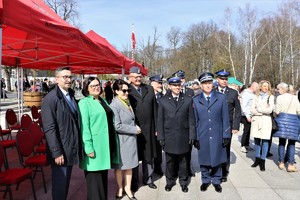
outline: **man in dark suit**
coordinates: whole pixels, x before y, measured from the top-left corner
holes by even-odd
[[[215,73],[217,77],[218,87],[215,88],[215,90],[225,95],[227,100],[229,115],[231,131],[232,135],[238,133],[240,125],[241,117],[241,108],[240,103],[238,97],[238,92],[235,90],[228,87],[228,76],[231,74],[225,69],[223,69]],[[230,158],[231,138],[229,142],[230,143],[226,146],[227,154],[227,162],[223,163],[222,166],[222,182],[226,182],[228,176],[230,164]]]
[[[182,93],[187,95],[191,97],[195,96],[194,95],[194,90],[191,89],[185,86],[185,81],[186,83],[185,76],[185,72],[183,70],[179,70],[172,75],[175,77],[179,77],[181,80],[181,91]],[[190,150],[187,158],[187,163],[188,175],[192,177],[196,176],[195,175],[193,172],[192,168],[191,167],[191,160],[192,146],[190,146]]]
[[[163,95],[162,90],[163,76],[161,75],[154,75],[149,78],[151,86],[153,87],[156,98],[158,104]],[[156,142],[157,152],[157,156],[154,160],[154,173],[158,174],[158,175],[162,176],[163,174],[161,167],[162,161],[162,150],[160,145],[158,141]],[[156,118],[157,120],[157,117]]]
[[[130,82],[130,87],[129,100],[135,114],[136,120],[136,124],[141,128],[142,134],[137,135],[138,157],[142,161],[143,175],[143,183],[153,189],[158,187],[153,183],[152,176],[154,169],[154,159],[157,155],[156,142],[155,134],[156,130],[156,120],[157,104],[156,99],[153,88],[150,86],[142,83],[142,76],[141,72],[139,68],[135,66],[130,68],[130,73],[128,77]],[[132,188],[133,193],[138,190],[139,183],[138,172],[138,167],[133,169]]]
[[[210,184],[212,183],[216,191],[220,193],[222,192],[221,181],[222,172],[221,171],[221,164],[227,161],[226,152],[226,147],[230,140],[231,134],[228,107],[225,96],[213,90],[213,74],[207,72],[202,74],[199,78],[203,92],[193,98],[196,122],[197,140],[199,140],[200,148],[198,151],[198,159],[200,166],[202,184],[200,188],[201,191],[206,191]]]
[[[179,177],[179,181],[181,188],[184,193],[188,192],[188,183],[187,158],[188,153],[189,155],[190,145],[197,144],[196,140],[195,127],[195,119],[193,107],[192,102],[192,98],[180,92],[181,90],[181,79],[177,77],[173,77],[168,79],[169,87],[171,92],[162,97],[159,104],[158,113],[158,118],[157,122],[158,124],[157,131],[158,135],[157,138],[165,152],[166,158],[166,168],[165,172],[167,185],[165,187],[165,191],[171,191],[172,188],[176,183],[177,174]]]
[[[82,142],[80,132],[80,117],[77,104],[74,98],[74,91],[70,89],[72,78],[70,68],[59,68],[55,70],[56,81],[57,85],[44,97],[41,109],[43,129],[44,131],[47,143],[47,161],[51,164],[52,174],[52,200],[62,200],[67,199],[70,180],[73,165],[78,164],[80,159],[82,159]]]

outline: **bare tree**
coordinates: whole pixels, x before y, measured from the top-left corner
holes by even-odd
[[[258,22],[256,9],[251,9],[249,4],[246,4],[245,11],[240,8],[239,9],[239,17],[240,15],[239,22],[241,35],[242,35],[244,39],[245,51],[245,67],[244,65],[245,74],[243,80],[245,84],[246,81],[247,75],[247,71],[249,68],[249,83],[251,83],[253,78],[254,72],[256,66],[256,62],[259,56],[262,51],[266,46],[271,39],[270,37],[268,40],[262,40],[262,37],[264,33],[264,29],[263,24],[259,24]]]
[[[224,40],[220,38],[217,39],[219,39],[219,43],[225,48],[228,54],[231,65],[232,70],[233,74],[233,75],[236,79],[235,65],[233,60],[232,51],[232,21],[231,16],[232,18],[232,12],[229,7],[225,10],[223,24],[225,31],[225,32],[227,36],[226,40]]]
[[[56,12],[55,13],[59,15],[62,19],[79,28],[81,27],[81,25],[78,20],[79,20],[79,16],[80,16],[78,8],[78,4],[76,0],[44,0],[47,5],[52,9]]]
[[[153,39],[151,36],[148,36],[146,43],[143,41],[140,43],[141,49],[140,53],[142,58],[143,58],[145,66],[148,67],[150,73],[148,74],[156,74],[161,73],[162,68],[158,68],[157,64],[156,66],[156,61],[160,60],[162,58],[163,54],[163,49],[161,45],[159,45],[159,39],[160,35],[158,35],[157,27],[154,27]]]

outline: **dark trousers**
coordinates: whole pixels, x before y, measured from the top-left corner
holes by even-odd
[[[190,145],[188,154],[187,155],[187,159],[186,164],[187,162],[187,167],[188,173],[193,173],[191,166],[191,159],[192,149],[192,145]]]
[[[232,140],[231,137],[229,143],[226,147],[226,152],[227,160],[226,162],[221,164],[222,172],[222,177],[227,177],[229,173],[230,164],[230,160],[231,140]]]
[[[142,163],[143,178],[143,182],[144,184],[148,184],[153,183],[152,176],[154,169],[154,161],[149,161],[143,160]],[[131,190],[136,191],[139,187],[139,166],[138,166],[134,168],[133,169],[132,173]]]
[[[156,143],[157,156],[158,157],[154,158],[154,172],[159,172],[163,170],[161,170],[162,158],[162,150],[161,146],[157,140]]]
[[[186,185],[187,185],[188,181],[188,177],[187,160],[187,155],[190,153],[180,154],[179,155],[175,154],[165,153],[166,157],[166,169],[165,171],[166,181],[168,185],[174,185],[176,184],[177,174],[179,178],[179,182],[181,186]]]
[[[63,200],[67,199],[69,187],[70,180],[73,166],[63,166],[51,165],[52,173],[52,199],[55,200]]]
[[[219,184],[221,183],[221,169],[220,165],[219,165],[215,167],[210,166],[200,165],[201,177],[202,183],[206,183]]]
[[[87,190],[87,200],[107,200],[108,186],[107,188],[108,182],[108,170],[96,171],[87,171],[85,170],[84,172],[85,174]]]
[[[249,146],[250,135],[251,123],[246,120],[248,119],[244,116],[241,116],[241,122],[244,126],[243,132],[241,140],[241,144],[242,148],[244,146]]]

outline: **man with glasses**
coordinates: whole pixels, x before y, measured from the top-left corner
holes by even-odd
[[[142,83],[142,76],[141,72],[139,68],[135,66],[130,68],[130,73],[128,77],[130,82],[130,87],[129,100],[135,114],[136,120],[136,124],[142,129],[142,134],[139,134],[137,137],[138,154],[139,160],[142,160],[143,175],[143,183],[153,189],[158,187],[153,183],[152,176],[154,169],[154,158],[157,156],[156,141],[155,137],[156,127],[155,121],[157,105],[156,99],[153,88],[150,86]],[[138,167],[133,169],[132,190],[134,192],[138,191],[139,184],[138,171]]]
[[[44,97],[41,108],[43,129],[44,131],[47,143],[47,161],[51,164],[52,174],[52,200],[60,200],[67,199],[70,180],[73,165],[78,164],[80,159],[82,158],[82,143],[80,135],[80,115],[79,115],[77,103],[74,97],[74,91],[70,89],[72,78],[70,68],[58,68],[55,72],[55,78],[57,85]]]
[[[228,87],[228,76],[231,74],[225,69],[223,69],[215,73],[217,77],[218,86],[215,90],[225,95],[227,100],[228,108],[229,112],[229,116],[231,131],[232,134],[237,134],[239,130],[241,117],[241,108],[240,103],[238,97],[238,92],[235,90]],[[227,156],[227,161],[221,165],[222,169],[222,177],[221,181],[226,183],[228,175],[230,164],[230,156],[231,140],[230,138],[228,145],[226,146]]]
[[[159,104],[160,99],[163,97],[163,90],[162,92],[163,85],[162,87],[163,79],[164,75],[154,75],[149,78],[151,86],[153,87],[156,98],[157,103]],[[155,173],[161,176],[163,175],[163,172],[161,168],[162,160],[162,150],[160,145],[157,140],[156,144],[157,150],[157,156],[154,160],[154,173]]]

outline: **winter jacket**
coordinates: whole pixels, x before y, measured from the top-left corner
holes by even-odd
[[[273,137],[278,137],[293,140],[298,140],[300,129],[300,120],[298,116],[299,115],[284,113],[280,113],[278,117],[274,120],[277,122],[278,131],[274,133]]]

